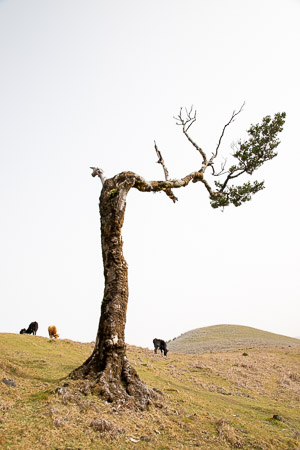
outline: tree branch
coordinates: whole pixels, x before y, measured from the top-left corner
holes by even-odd
[[[234,122],[236,116],[241,113],[245,104],[245,102],[244,102],[238,111],[233,111],[232,115],[230,119],[224,126],[218,142],[215,153],[213,153],[209,161],[208,165],[212,165],[213,160],[217,157],[218,153],[222,140],[223,136],[224,136],[226,128],[233,122]]]
[[[244,169],[238,168],[233,171],[229,173],[224,182],[222,185],[222,189],[221,190],[223,191],[227,185],[229,181],[230,180],[238,177],[247,171]]]
[[[213,191],[211,187],[208,182],[204,178],[202,172],[195,171],[191,173],[184,177],[180,179],[176,179],[164,181],[147,181],[142,177],[136,174],[131,174],[136,177],[135,183],[134,183],[133,187],[143,192],[158,192],[163,191],[165,192],[170,189],[175,189],[184,187],[188,185],[191,181],[194,183],[198,182],[202,182],[206,188],[210,195],[210,196],[214,197],[219,194]]]
[[[104,173],[102,169],[101,168],[91,167],[89,168],[92,169],[92,174],[90,174],[94,177],[98,176],[101,180],[103,186],[106,179],[106,176],[105,178]]]
[[[166,180],[170,179],[169,178],[169,174],[164,162],[164,158],[163,160],[161,153],[158,149],[156,142],[154,141],[155,150],[159,159],[158,159],[157,163],[162,165],[164,171],[165,179]]]
[[[185,107],[186,117],[187,118],[183,118],[182,113],[182,108],[180,108],[180,111],[178,116],[173,118],[176,120],[176,124],[183,127],[182,128],[184,134],[191,143],[201,155],[203,160],[202,167],[200,171],[204,172],[207,166],[207,157],[205,153],[192,139],[187,132],[196,120],[196,110],[195,110],[193,115],[192,116],[193,109],[193,105],[190,110],[189,112]]]
[[[174,202],[178,201],[171,189],[185,187],[192,181],[193,183],[202,182],[209,194],[212,208],[223,208],[231,204],[238,206],[247,201],[251,200],[252,195],[264,188],[264,183],[256,181],[253,183],[247,182],[241,185],[229,185],[229,181],[237,178],[246,173],[250,175],[267,161],[272,159],[277,155],[274,151],[279,144],[278,134],[282,131],[286,116],[284,112],[275,114],[273,119],[269,116],[264,117],[261,124],[252,125],[248,131],[249,139],[244,142],[239,141],[235,145],[233,157],[237,160],[236,164],[225,170],[226,161],[221,164],[221,169],[217,174],[214,168],[214,160],[217,156],[226,129],[234,120],[244,107],[244,102],[238,111],[233,111],[230,119],[224,126],[215,151],[209,160],[203,150],[189,137],[187,131],[196,120],[196,110],[193,114],[193,106],[189,111],[185,109],[186,118],[182,114],[182,107],[176,120],[178,125],[182,126],[183,132],[188,139],[199,152],[203,159],[201,169],[179,179],[169,179],[169,174],[161,154],[155,142],[155,150],[158,157],[157,163],[162,165],[166,181],[148,181],[133,172],[122,172],[112,179],[121,191],[125,189],[121,186],[126,185],[127,190],[133,187],[143,192],[158,192],[163,191]],[[212,176],[225,176],[222,182],[214,181],[215,188],[213,189],[204,177],[206,167],[212,167]],[[102,169],[91,167],[93,177],[98,176],[104,185],[105,179]],[[114,187],[111,192],[112,198],[117,195],[117,191]]]
[[[163,158],[162,157],[161,153],[158,149],[156,142],[154,141],[155,150],[159,159],[158,159],[157,163],[162,165],[164,172],[166,182],[167,181],[169,180],[169,174],[167,169]],[[178,199],[173,193],[171,189],[167,189],[164,191],[169,198],[175,203]]]
[[[224,173],[228,173],[225,170],[225,169],[227,162],[227,158],[225,158],[225,159],[221,164],[221,169],[217,174],[215,171],[214,166],[212,163],[211,166],[210,166],[212,170],[212,175],[217,177],[226,174]]]

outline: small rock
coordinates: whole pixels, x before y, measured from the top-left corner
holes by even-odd
[[[15,380],[6,378],[3,378],[1,381],[7,385],[11,387],[16,387],[16,385]]]
[[[134,443],[138,443],[139,441],[139,439],[130,438],[130,441]]]
[[[104,419],[100,419],[96,418],[97,419],[92,420],[90,424],[91,427],[96,431],[98,431],[102,433],[104,432],[121,433],[123,432],[123,430],[119,428],[113,423],[109,421]]]
[[[63,420],[59,418],[55,418],[54,420],[53,418],[53,424],[57,427],[63,427],[65,425]]]
[[[90,385],[88,384],[86,384],[82,386],[80,390],[83,394],[87,396],[88,395],[91,393]]]
[[[54,408],[50,408],[48,413],[46,414],[50,414],[48,415],[52,416],[58,413],[59,411],[58,409]]]
[[[63,395],[67,393],[67,389],[64,387],[59,387],[56,389],[56,393],[60,395]]]
[[[154,429],[155,433],[160,434],[161,434],[159,430],[155,430]]]
[[[150,442],[151,442],[151,438],[147,436],[141,436],[140,439],[141,441]]]

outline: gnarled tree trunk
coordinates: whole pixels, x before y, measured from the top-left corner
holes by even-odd
[[[238,112],[233,112],[230,119],[223,129],[215,151],[209,159],[204,151],[190,136],[188,131],[196,119],[196,112],[187,111],[184,118],[182,108],[176,119],[184,134],[202,158],[201,168],[180,179],[170,179],[162,156],[155,143],[155,149],[164,171],[165,181],[148,181],[133,172],[123,172],[110,179],[105,180],[102,169],[93,168],[92,176],[99,176],[103,185],[100,201],[102,252],[105,280],[105,287],[100,320],[95,346],[92,354],[83,365],[72,372],[72,378],[88,379],[91,389],[102,396],[108,401],[132,400],[137,407],[144,408],[154,399],[159,399],[158,391],[149,389],[140,379],[126,358],[125,329],[128,295],[128,269],[122,250],[123,246],[121,232],[124,220],[127,194],[132,187],[142,192],[157,192],[162,191],[175,203],[177,199],[171,189],[186,187],[190,182],[203,184],[208,193],[213,208],[223,208],[231,204],[238,206],[251,199],[252,195],[263,189],[263,182],[245,183],[239,186],[230,185],[231,181],[245,174],[250,175],[265,162],[275,157],[274,149],[279,145],[278,134],[283,128],[285,113],[276,113],[273,120],[268,115],[263,119],[262,124],[252,125],[248,131],[250,138],[244,142],[238,141],[233,156],[237,162],[226,170],[225,163],[221,164],[221,170],[216,170],[214,166],[226,128],[231,124],[242,110],[243,105]],[[213,189],[205,177],[207,169],[211,170],[211,176],[223,181],[215,181]]]
[[[131,397],[139,407],[144,408],[159,395],[142,383],[135,370],[130,364],[126,356],[125,331],[126,316],[128,299],[128,267],[123,254],[123,245],[121,232],[124,220],[127,194],[136,181],[135,175],[130,172],[124,172],[111,179],[105,180],[100,197],[101,237],[105,282],[104,296],[101,308],[101,314],[95,346],[92,354],[83,365],[72,372],[71,377],[76,378],[89,378],[92,390],[111,402],[123,399],[127,400]]]

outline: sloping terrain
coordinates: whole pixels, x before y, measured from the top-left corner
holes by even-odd
[[[91,353],[94,344],[85,344],[64,340],[51,341],[44,337],[9,334],[0,334],[0,447],[4,449],[99,449],[185,449],[189,448],[216,449],[240,448],[270,450],[299,448],[300,428],[300,345],[284,345],[250,349],[246,352],[232,351],[192,355],[169,353],[167,358],[154,354],[151,350],[128,346],[128,357],[142,378],[149,386],[159,389],[164,395],[164,402],[157,408],[150,406],[148,411],[141,412],[126,408],[124,404],[109,404],[90,394],[84,382],[66,380],[67,375]],[[2,379],[13,380],[15,387],[5,384]]]
[[[250,327],[234,325],[217,325],[197,329],[186,332],[168,343],[168,349],[173,352],[179,353],[198,354],[209,352],[216,352],[236,350],[246,350],[257,346],[266,347],[285,345],[298,346],[300,342],[298,339],[272,333]]]

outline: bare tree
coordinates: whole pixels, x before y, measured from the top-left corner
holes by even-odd
[[[131,402],[143,410],[149,404],[160,400],[160,392],[146,386],[140,379],[135,370],[130,364],[126,356],[125,329],[128,294],[128,267],[123,255],[122,229],[126,205],[126,200],[129,190],[134,188],[142,192],[163,192],[175,203],[177,199],[172,190],[187,186],[190,182],[202,184],[206,189],[213,208],[223,208],[231,204],[238,206],[251,199],[252,195],[264,188],[263,182],[246,182],[240,185],[232,185],[232,181],[245,174],[250,175],[263,164],[277,155],[274,151],[280,142],[277,136],[282,131],[285,119],[285,113],[276,113],[273,119],[269,116],[263,118],[261,124],[251,125],[248,131],[249,139],[243,142],[240,140],[232,146],[233,150],[232,156],[235,163],[227,167],[226,162],[220,164],[218,170],[216,166],[224,133],[228,127],[242,111],[244,104],[238,111],[234,111],[222,131],[215,151],[209,156],[190,136],[189,132],[196,119],[196,111],[181,108],[176,120],[188,140],[199,154],[201,168],[179,179],[169,179],[169,174],[160,151],[155,142],[155,148],[158,158],[158,163],[163,167],[165,181],[147,181],[138,174],[131,172],[122,172],[112,178],[106,179],[102,169],[92,167],[92,176],[101,178],[102,186],[99,205],[101,221],[101,236],[105,283],[99,326],[94,350],[89,358],[78,368],[71,373],[71,378],[86,379],[92,391],[100,395],[109,402],[120,401]],[[208,182],[209,178],[215,179],[213,185]]]

